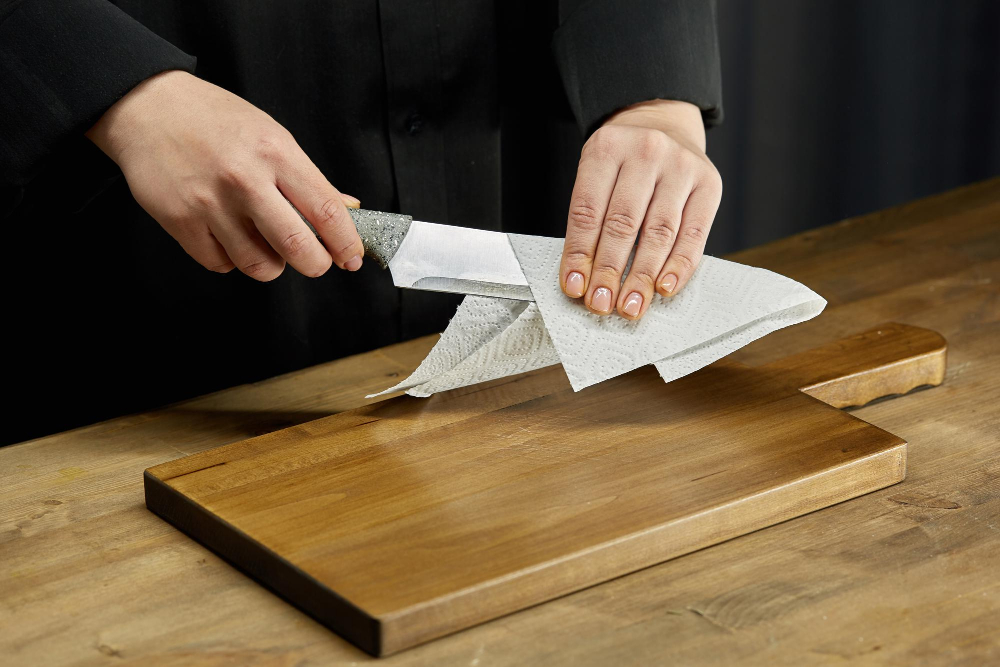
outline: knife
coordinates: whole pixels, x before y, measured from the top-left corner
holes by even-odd
[[[506,235],[502,233],[413,220],[411,216],[370,210],[348,208],[364,245],[366,255],[376,260],[384,268],[389,268],[394,285],[401,288],[497,297],[526,301],[534,300],[529,286]]]

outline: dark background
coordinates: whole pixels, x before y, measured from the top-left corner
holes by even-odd
[[[725,123],[708,134],[709,153],[723,175],[726,193],[707,247],[710,254],[721,254],[1000,174],[1000,2],[987,0],[717,0],[723,72]],[[180,252],[175,243],[153,223],[128,228],[134,254],[111,261],[92,248],[94,222],[43,229],[45,234],[58,234],[64,252],[59,267],[39,265],[32,253],[38,242],[38,228],[6,229],[5,241],[13,258],[5,268],[8,356],[4,368],[18,397],[10,405],[15,417],[0,436],[0,444],[14,442],[223,388],[169,369],[134,322],[158,322],[189,342],[224,350],[245,319],[233,315],[233,331],[207,326],[188,328],[169,317],[178,298],[169,279],[153,287],[148,299],[135,300],[124,283],[131,272],[166,252]],[[129,356],[128,370],[107,389],[100,352],[81,355],[98,324],[104,350]],[[548,165],[540,160],[538,169],[549,174],[526,179],[532,184],[570,191],[573,165]],[[281,301],[276,290],[259,285],[263,307],[276,315],[262,325],[277,326],[296,315],[296,304]],[[109,220],[131,220],[141,213],[117,181],[121,210],[110,209]],[[266,356],[247,360],[243,381],[253,381],[281,371],[267,367]],[[567,121],[564,133],[548,139],[578,146],[581,140],[574,124]],[[205,269],[186,261],[175,270],[192,281],[201,280]],[[555,234],[564,224],[565,208],[544,214]],[[226,306],[226,280],[210,281],[219,303]],[[52,182],[72,182],[79,174],[50,174]],[[89,289],[91,285],[113,286],[111,293]],[[145,312],[166,303],[163,314]],[[39,349],[52,350],[49,357],[30,352]],[[301,279],[291,271],[282,280]],[[380,342],[365,340],[365,350]]]
[[[723,74],[724,124],[708,133],[708,153],[723,175],[725,193],[708,245],[710,254],[721,254],[1000,174],[1000,1],[983,0],[717,0]]]

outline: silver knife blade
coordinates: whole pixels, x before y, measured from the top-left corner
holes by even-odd
[[[498,297],[526,301],[534,300],[529,286],[506,235],[502,233],[414,220],[388,264],[395,286],[403,288]]]

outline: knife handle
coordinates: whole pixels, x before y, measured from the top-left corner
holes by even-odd
[[[385,269],[396,252],[409,229],[413,216],[362,209],[348,208],[349,212],[354,222],[365,249],[365,255],[374,259]]]
[[[388,268],[388,264],[398,249],[409,228],[412,221],[412,216],[350,207],[348,209],[365,249],[365,255],[377,261],[383,269]],[[293,206],[296,212],[317,237],[319,236],[312,224]]]

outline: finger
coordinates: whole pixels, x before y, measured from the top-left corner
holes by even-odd
[[[622,285],[622,277],[627,263],[656,185],[657,169],[646,161],[635,159],[627,162],[623,165],[611,196],[594,259],[592,273],[585,303],[592,312],[603,315],[612,312]]]
[[[227,273],[235,267],[225,249],[212,234],[206,225],[193,226],[194,231],[180,233],[171,225],[161,225],[182,247],[197,262],[211,271],[221,273]],[[185,227],[189,230],[193,227]]]
[[[298,215],[293,207],[275,187],[269,187],[253,195],[249,202],[249,213],[256,227],[270,246],[294,268],[305,276],[318,277],[326,273],[334,261],[323,245]]]
[[[701,260],[706,242],[721,199],[721,182],[716,176],[713,180],[699,184],[692,191],[685,205],[677,238],[657,281],[657,291],[664,296],[674,296],[687,284]]]
[[[264,238],[250,219],[227,218],[217,220],[210,223],[211,232],[225,249],[228,256],[239,270],[250,277],[262,282],[268,282],[278,277],[284,269],[285,262]]]
[[[560,283],[565,294],[574,298],[582,297],[585,293],[591,276],[593,263],[608,204],[614,189],[621,163],[606,151],[585,150],[580,162],[576,179],[571,197],[565,242],[560,267]]]
[[[334,188],[306,155],[299,149],[291,152],[289,160],[278,172],[276,182],[279,190],[313,225],[338,267],[353,271],[361,267],[364,248],[353,221],[346,207],[344,197]]]
[[[673,246],[681,223],[684,205],[691,185],[672,181],[667,177],[660,180],[657,184],[644,218],[635,255],[618,299],[617,310],[625,318],[635,320],[643,317],[650,304],[662,269]]]

